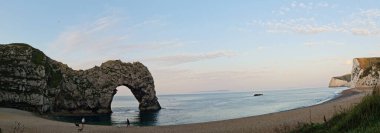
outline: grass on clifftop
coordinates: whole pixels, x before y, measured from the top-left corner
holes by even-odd
[[[325,123],[319,124],[308,124],[304,125],[297,129],[291,132],[296,133],[339,133],[343,132],[352,133],[371,133],[380,132],[380,95],[370,95],[365,97],[364,97],[361,103],[354,107],[338,114]]]

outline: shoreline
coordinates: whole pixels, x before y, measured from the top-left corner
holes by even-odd
[[[317,122],[323,122],[324,117],[329,119],[335,114],[343,109],[346,109],[360,102],[362,98],[371,92],[365,89],[357,89],[353,88],[342,91],[340,95],[325,102],[315,105],[266,114],[218,121],[177,125],[157,126],[135,127],[119,127],[113,126],[91,125],[85,125],[84,132],[158,132],[156,133],[165,132],[274,132],[283,128],[291,128],[300,123]],[[0,108],[0,127],[3,132],[12,132],[16,121],[17,121],[24,125],[25,132],[77,132],[77,129],[73,123],[60,122],[44,118],[30,112],[7,108]]]
[[[204,123],[221,121],[228,120],[243,118],[248,117],[252,117],[256,116],[269,114],[274,113],[283,112],[292,110],[302,108],[308,107],[325,103],[341,97],[342,94],[341,93],[346,90],[348,90],[351,88],[343,87],[336,87],[340,90],[339,91],[335,91],[335,95],[332,96],[313,104],[301,106],[293,108],[286,109],[280,110],[275,111],[277,112],[269,112],[251,115],[246,115],[238,117],[222,119],[218,119],[207,121],[202,121],[186,123],[178,123],[159,125],[131,125],[133,126],[140,127],[159,126],[172,126],[189,124],[193,124]],[[72,120],[68,120],[53,118],[59,116],[57,117],[64,116],[62,117],[73,116],[81,116],[79,117],[85,116],[83,117],[92,116],[103,116],[112,115],[112,113],[110,114],[94,114],[90,115],[86,114],[85,115],[81,114],[77,114],[71,115],[66,113],[50,114],[45,114],[41,115],[37,113],[36,116],[38,116],[49,120],[65,122],[71,123],[69,122],[75,122]],[[115,124],[110,122],[111,123],[104,124],[106,123],[97,123],[91,122],[93,123],[89,123],[89,125],[94,125],[113,126],[120,126],[122,127],[127,125],[125,123],[120,125],[118,124],[120,123]],[[303,89],[292,89],[295,90],[305,90]],[[187,95],[185,94],[179,94],[182,95]],[[235,93],[237,92],[233,92],[231,93]],[[214,94],[218,94],[220,93],[216,93]],[[334,89],[336,88],[331,88]],[[188,94],[191,95],[193,94]],[[164,109],[166,108],[161,108]]]

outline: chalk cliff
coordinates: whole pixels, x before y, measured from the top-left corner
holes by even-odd
[[[329,87],[348,87],[351,85],[349,84],[351,80],[351,74],[347,74],[345,75],[334,77],[332,77],[329,84]]]
[[[352,88],[357,87],[362,88],[375,87],[376,85],[380,85],[379,83],[380,67],[380,57],[372,57],[370,58],[357,58],[353,59],[353,64],[352,71],[350,75],[351,79],[347,80],[348,78],[338,78],[333,77],[330,82],[330,86],[336,87],[337,86],[344,84],[344,86],[347,86]],[[348,81],[348,84],[343,82]]]
[[[117,92],[116,87],[123,85],[129,88],[139,103],[139,109],[142,111],[153,111],[161,109],[160,105],[157,99],[153,79],[147,67],[138,62],[130,63],[125,63],[119,60],[108,61],[92,68],[87,70],[74,70],[64,64],[51,59],[41,51],[26,44],[16,43],[14,44],[0,45],[0,106],[7,107],[11,107],[43,113],[83,114],[96,114],[111,113],[111,104],[113,97]]]
[[[351,87],[373,87],[379,82],[380,64],[380,58],[374,57],[372,58],[355,58],[353,61],[353,65],[351,82]]]

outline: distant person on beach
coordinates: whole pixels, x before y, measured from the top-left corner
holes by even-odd
[[[84,117],[83,116],[81,121],[82,122],[77,122],[73,123],[75,124],[75,126],[79,127],[78,131],[81,132],[83,130],[85,121]],[[80,123],[83,125],[80,127],[80,124]],[[0,133],[1,133],[1,132],[0,131]]]
[[[81,121],[82,125],[82,129],[83,131],[85,120],[85,118],[83,116]]]
[[[130,126],[130,122],[128,118],[127,119],[127,127]]]

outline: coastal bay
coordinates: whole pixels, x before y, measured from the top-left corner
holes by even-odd
[[[274,132],[277,130],[285,130],[296,126],[301,123],[317,122],[319,123],[324,121],[324,116],[327,119],[331,118],[334,114],[338,113],[355,105],[360,102],[363,97],[369,94],[372,90],[362,89],[349,89],[342,92],[340,96],[332,100],[317,105],[285,111],[256,116],[248,117],[226,120],[210,122],[189,124],[164,126],[130,127],[104,126],[100,125],[85,125],[83,132],[135,132],[140,133],[153,132],[157,133],[166,132]],[[41,132],[76,132],[77,129],[73,123],[60,122],[42,118],[32,113],[15,109],[1,108],[0,111],[0,127],[3,132],[12,132],[16,122],[19,122],[23,125],[25,132],[30,132],[34,133]]]

